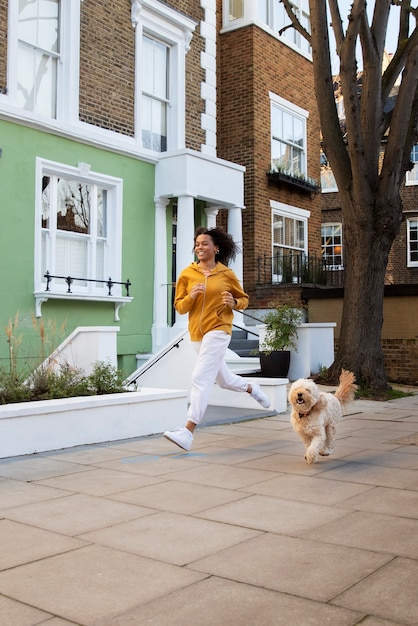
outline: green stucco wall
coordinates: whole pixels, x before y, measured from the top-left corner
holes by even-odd
[[[49,330],[50,349],[55,348],[63,339],[60,329],[65,322],[65,337],[78,326],[119,326],[118,347],[119,363],[126,375],[135,368],[135,353],[151,350],[151,327],[153,314],[154,204],[154,165],[20,125],[0,120],[0,148],[2,152],[0,160],[0,211],[1,217],[0,240],[0,367],[9,367],[9,346],[4,328],[18,316],[19,326],[15,334],[23,336],[18,355],[20,363],[37,361],[40,354],[39,321],[34,328],[35,300],[33,294],[34,286],[35,165],[37,157],[76,167],[79,162],[90,163],[92,171],[123,178],[122,261],[122,280],[131,280],[130,295],[134,297],[133,301],[120,308],[120,322],[114,322],[114,303],[49,300],[42,305],[42,319],[46,328],[56,328],[55,334]]]

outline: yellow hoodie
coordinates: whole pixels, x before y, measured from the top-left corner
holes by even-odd
[[[221,292],[227,291],[238,301],[233,309],[242,310],[248,306],[249,297],[243,290],[240,282],[234,272],[219,261],[208,277],[204,275],[197,262],[193,262],[182,271],[177,281],[174,306],[179,315],[188,313],[188,329],[192,341],[201,341],[203,335],[210,331],[220,330],[232,335],[233,310],[222,302]],[[203,283],[207,286],[205,292],[192,299],[189,294],[193,286],[198,283]]]

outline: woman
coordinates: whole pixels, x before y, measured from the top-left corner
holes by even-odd
[[[186,426],[174,431],[166,431],[163,436],[185,450],[190,450],[193,440],[193,432],[204,416],[215,379],[220,387],[242,392],[247,392],[265,408],[270,407],[270,402],[257,384],[248,382],[234,373],[225,365],[224,358],[232,335],[233,309],[242,310],[248,306],[248,295],[244,292],[236,274],[226,265],[236,257],[237,247],[232,237],[218,227],[207,229],[202,227],[195,232],[194,251],[198,261],[193,262],[181,272],[177,282],[174,306],[179,315],[188,313],[188,328],[191,340],[198,356],[192,375],[192,386]]]

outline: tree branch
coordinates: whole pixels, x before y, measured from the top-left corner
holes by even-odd
[[[409,51],[394,109],[391,117],[390,128],[381,173],[382,183],[389,194],[391,186],[399,185],[407,168],[410,153],[413,143],[417,120],[417,99],[418,77],[418,44]],[[405,120],[410,120],[406,124]]]
[[[291,21],[291,26],[296,30],[311,44],[311,36],[309,32],[303,27],[299,20],[297,16],[294,12],[291,3],[290,5],[290,0],[278,0],[283,4],[285,9],[288,16]],[[290,27],[290,25],[280,30],[279,34],[280,34]]]
[[[322,132],[324,151],[336,177],[339,188],[343,190],[351,185],[351,169],[346,147],[337,113],[334,90],[330,57],[329,38],[326,4],[317,0],[309,0],[309,4],[311,20],[311,39],[315,88]]]

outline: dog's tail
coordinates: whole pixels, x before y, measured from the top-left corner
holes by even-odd
[[[343,408],[354,400],[355,391],[356,391],[358,387],[355,383],[356,382],[354,374],[350,371],[342,369],[341,374],[339,380],[339,385],[335,392],[335,396],[339,401]]]

